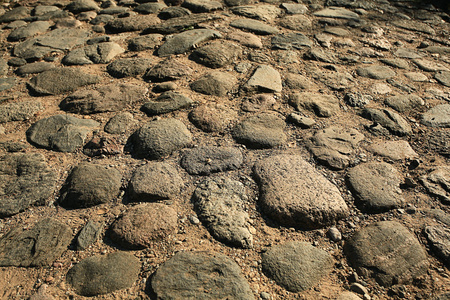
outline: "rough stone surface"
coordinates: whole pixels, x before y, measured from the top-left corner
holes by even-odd
[[[236,148],[230,147],[200,147],[192,149],[185,150],[181,159],[180,164],[189,174],[196,175],[208,175],[212,173],[228,171],[240,168],[243,163],[243,156],[241,151]]]
[[[34,93],[41,95],[56,95],[73,91],[80,87],[97,83],[100,81],[100,77],[95,75],[86,74],[76,69],[68,68],[54,68],[43,72],[34,77],[29,81],[28,86]]]
[[[412,131],[411,127],[407,121],[402,117],[398,114],[392,111],[386,109],[382,110],[371,108],[366,108],[361,112],[361,116],[375,123],[375,124],[379,124],[383,127],[387,129],[393,134],[400,136],[404,136],[410,134]]]
[[[201,182],[197,187],[193,196],[194,205],[200,220],[216,239],[230,245],[245,248],[251,248],[253,245],[253,237],[248,228],[250,226],[248,213],[244,209],[244,205],[247,200],[244,185],[240,182],[223,177],[215,177]]]
[[[191,49],[195,46],[203,42],[216,38],[222,37],[221,33],[217,31],[209,29],[195,29],[184,32],[175,35],[164,43],[157,51],[158,56],[162,57],[167,56],[174,54],[181,54]]]
[[[45,21],[38,21],[27,24],[26,26],[22,26],[15,29],[8,35],[8,40],[15,41],[17,41],[22,40],[35,35],[38,34],[43,33],[49,29],[50,27],[50,23]]]
[[[16,74],[20,76],[31,74],[41,73],[50,69],[55,68],[55,65],[51,63],[45,62],[36,62],[34,63],[26,64],[20,67],[16,70]]]
[[[201,105],[192,110],[189,114],[189,118],[192,123],[197,127],[206,132],[223,132],[227,129],[231,122],[237,118],[237,113],[222,105],[214,104],[204,104],[206,105]]]
[[[129,40],[128,41],[128,46],[129,50],[134,51],[142,51],[154,49],[162,43],[162,40],[164,36],[160,34],[146,34],[148,35],[140,36],[136,37]]]
[[[164,119],[152,121],[139,128],[131,137],[131,141],[134,147],[133,150],[133,154],[139,157],[145,157],[151,159],[159,159],[169,155],[173,152],[189,145],[192,141],[192,135],[183,123],[177,119],[167,118],[169,119]]]
[[[440,225],[436,226],[427,226],[425,229],[425,233],[427,238],[431,245],[432,249],[438,257],[442,259],[444,263],[448,266],[450,266],[450,229]]]
[[[397,75],[396,74],[393,70],[388,67],[384,66],[371,66],[369,67],[364,67],[357,69],[357,73],[361,76],[379,80],[388,79],[393,77]]]
[[[97,255],[84,259],[69,270],[66,276],[66,280],[73,288],[77,294],[84,296],[93,296],[110,293],[117,290],[128,288],[137,280],[141,265],[138,259],[133,254],[119,251],[103,255]]]
[[[317,132],[306,144],[309,150],[311,151],[318,161],[334,169],[345,169],[350,163],[350,155],[352,155],[357,147],[358,143],[364,139],[364,135],[354,129],[348,128],[349,129],[333,126]]]
[[[333,223],[342,218],[347,217],[349,213],[348,208],[345,202],[342,198],[338,189],[298,155],[276,155],[264,159],[256,163],[254,167],[254,171],[260,190],[260,201],[264,212],[283,226],[292,226],[304,228],[316,228],[325,226]]]
[[[60,197],[59,201],[60,205],[66,208],[83,208],[90,207],[104,203],[112,202],[119,193],[122,176],[119,171],[114,168],[107,168],[102,165],[83,163],[73,168],[60,191]]]
[[[7,217],[18,213],[26,209],[32,205],[43,205],[53,192],[56,182],[56,173],[51,170],[47,165],[44,155],[36,153],[32,154],[16,153],[18,154],[8,154],[1,157],[0,162],[0,217]]]
[[[62,62],[67,65],[74,65],[97,64],[106,64],[111,62],[114,58],[116,56],[126,51],[119,44],[112,42],[106,42],[102,43],[91,45],[73,50],[63,58]]]
[[[310,48],[313,44],[311,40],[309,39],[304,35],[300,33],[285,33],[287,34],[282,34],[274,36],[271,40],[272,48],[276,49],[287,50],[302,50],[308,48]]]
[[[81,114],[91,114],[95,113],[120,111],[143,99],[147,90],[145,87],[128,84],[112,84],[103,86],[96,89],[80,89],[67,97],[60,103],[60,108],[65,111]]]
[[[309,289],[317,285],[321,278],[329,274],[333,266],[333,258],[325,251],[314,247],[308,243],[295,241],[273,246],[267,250],[262,256],[262,268],[264,273],[280,285],[289,291],[296,293]]]
[[[351,169],[348,174],[348,181],[351,188],[354,192],[358,204],[360,208],[369,213],[375,213],[385,211],[402,206],[404,201],[400,187],[402,180],[399,173],[392,165],[382,162],[370,162],[368,163],[361,164]]]
[[[171,91],[167,91],[156,98],[145,103],[141,108],[147,115],[153,115],[162,114],[188,107],[192,105],[193,101],[189,98],[181,94]]]
[[[72,238],[72,231],[68,226],[50,218],[39,220],[31,229],[25,230],[22,225],[14,228],[10,231],[0,238],[0,266],[31,267],[47,267],[63,253],[68,247]]]
[[[117,78],[121,78],[134,76],[138,76],[144,74],[145,72],[151,65],[152,60],[145,58],[126,58],[124,59],[118,59],[114,61],[107,66],[107,70],[110,75]]]
[[[77,237],[76,242],[76,249],[80,251],[86,250],[89,246],[93,245],[100,237],[102,230],[102,229],[101,225],[91,220],[89,220],[86,224],[81,230]]]
[[[178,17],[171,18],[160,24],[150,25],[141,33],[146,34],[151,33],[168,34],[172,34],[182,32],[187,28],[194,28],[197,24],[218,19],[219,17],[215,15],[208,13],[202,14],[191,14]]]
[[[241,273],[240,267],[231,259],[222,254],[196,251],[194,252],[179,252],[159,267],[152,279],[151,284],[152,289],[159,299],[171,299],[179,297],[186,299],[200,299],[211,300],[221,298],[226,298],[240,300],[253,300],[255,299],[248,283]]]
[[[245,89],[249,91],[272,92],[282,92],[282,84],[281,77],[278,71],[272,67],[268,65],[260,65],[255,71],[246,84]]]
[[[420,178],[421,181],[429,193],[437,197],[445,203],[450,203],[450,167],[446,166],[440,166]]]
[[[110,234],[112,239],[119,244],[129,249],[144,249],[150,247],[154,241],[162,241],[170,235],[175,233],[177,228],[177,214],[175,210],[169,206],[159,203],[142,203],[144,204],[139,204],[129,209],[112,224]]]
[[[321,10],[314,13],[312,14],[319,17],[333,18],[344,19],[348,19],[359,20],[359,15],[356,13],[341,7],[328,7],[326,8]]]
[[[401,113],[409,111],[424,105],[425,103],[422,98],[416,95],[400,95],[396,96],[388,97],[385,101],[386,104]]]
[[[314,112],[317,116],[322,117],[330,117],[338,112],[339,112],[339,100],[335,96],[329,95],[320,94],[308,92],[304,92],[291,95],[289,99],[289,103],[298,110],[305,109]]]
[[[84,144],[87,134],[100,125],[99,123],[88,119],[80,119],[67,115],[55,115],[50,117],[40,120],[33,124],[26,132],[27,138],[29,142],[38,146],[41,147],[63,152],[73,152],[78,148]]]
[[[152,14],[153,15],[132,15],[127,17],[121,18],[114,18],[108,22],[105,26],[106,30],[114,33],[127,32],[139,31],[144,30],[152,26],[159,24],[161,21],[157,16]]]
[[[151,68],[149,68],[144,77],[152,81],[157,82],[179,79],[190,75],[194,71],[190,67],[176,59],[170,58],[162,61],[155,65]]]
[[[127,112],[123,112],[118,114],[111,118],[105,126],[104,131],[111,134],[122,134],[126,132],[130,129],[136,124],[138,123],[134,118],[132,114]]]
[[[190,56],[191,59],[201,64],[214,69],[219,68],[226,66],[235,61],[242,55],[242,49],[238,46],[232,43],[226,42],[216,42],[214,41],[209,44],[196,49]]]
[[[230,23],[230,26],[240,29],[252,32],[256,34],[263,35],[267,35],[274,34],[278,33],[278,29],[272,26],[266,24],[262,22],[256,20],[246,19],[236,19]]]
[[[25,101],[21,102],[15,102],[7,104],[0,105],[0,123],[5,123],[11,121],[21,121],[26,120],[32,117],[36,114],[44,109],[43,105],[37,101]]]
[[[374,143],[367,147],[369,151],[381,156],[386,157],[393,160],[403,160],[408,159],[410,160],[419,158],[419,155],[413,150],[408,142],[403,140],[396,141],[378,141]]]
[[[439,71],[441,72],[437,72],[434,76],[437,81],[443,85],[447,87],[450,87],[450,71]]]
[[[384,221],[372,224],[356,232],[348,241],[346,248],[347,256],[359,273],[367,277],[374,277],[377,282],[384,286],[391,286],[395,284],[405,284],[426,273],[429,265],[425,251],[415,236],[403,225],[395,221]]]
[[[231,74],[218,71],[215,71],[204,75],[192,83],[190,85],[191,89],[202,94],[220,96],[224,96],[234,87],[238,80]]]
[[[273,20],[281,15],[281,9],[273,5],[262,5],[258,6],[252,5],[248,5],[244,6],[237,6],[231,9],[234,14],[245,17],[258,20],[265,21]]]
[[[136,169],[131,178],[128,188],[130,196],[130,200],[140,202],[147,201],[151,201],[175,198],[181,191],[184,185],[182,180],[176,168],[164,162],[149,162],[149,163]]]
[[[265,113],[247,118],[235,126],[232,133],[233,137],[236,141],[245,145],[250,148],[271,148],[282,145],[286,141],[287,137],[283,131],[285,127],[285,122],[275,114]]]
[[[450,127],[450,104],[442,104],[434,107],[429,110],[422,115],[422,119],[421,121],[424,125],[432,127],[443,127],[447,128]]]

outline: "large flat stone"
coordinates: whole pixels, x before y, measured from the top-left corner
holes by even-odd
[[[175,54],[182,54],[203,42],[216,38],[222,37],[221,33],[217,31],[209,29],[194,29],[177,34],[172,37],[165,42],[157,51],[157,55],[161,57],[167,56]]]

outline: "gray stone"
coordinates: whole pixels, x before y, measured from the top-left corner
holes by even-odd
[[[102,227],[98,223],[94,222],[90,219],[81,230],[76,240],[76,247],[78,251],[82,251],[87,249],[87,248],[95,243],[100,237],[102,231]]]
[[[274,36],[271,40],[272,48],[276,49],[287,50],[291,50],[295,49],[300,50],[307,48],[310,48],[313,44],[311,40],[301,33],[287,33],[285,34],[281,34]]]
[[[61,255],[68,247],[72,238],[72,231],[68,226],[57,221],[52,218],[47,218],[39,221],[30,229],[25,230],[23,225],[14,228],[10,231],[0,238],[0,266],[7,267],[7,266],[24,267],[49,267],[52,262],[61,256]]]
[[[9,77],[7,78],[0,78],[0,92],[7,90],[8,90],[14,87],[16,83],[16,79],[13,77]]]
[[[172,80],[176,80],[184,77],[188,77],[194,71],[188,66],[179,60],[173,58],[169,58],[160,62],[148,70],[144,76],[144,78],[157,82]]]
[[[283,119],[274,114],[268,113],[262,113],[246,119],[237,124],[233,130],[232,135],[235,140],[239,143],[245,144],[247,147],[259,149],[264,148],[271,148],[279,146],[286,142],[287,137],[283,131],[285,127],[285,123]]]
[[[224,2],[227,6],[231,7],[243,5],[247,5],[252,3],[251,0],[224,0]]]
[[[241,300],[253,300],[255,299],[248,283],[242,274],[240,268],[233,260],[222,254],[196,251],[190,252],[186,251],[177,253],[170,259],[160,266],[152,278],[151,285],[153,291],[158,299],[165,299],[165,300],[177,298],[188,299],[199,299],[210,300],[222,298]]]
[[[327,8],[314,12],[313,15],[317,17],[333,18],[344,19],[355,20],[359,20],[359,15],[356,13],[341,7],[327,7]]]
[[[15,29],[19,27],[26,26],[28,23],[25,21],[21,20],[18,20],[14,21],[10,23],[3,27],[3,28],[8,29]]]
[[[160,34],[146,34],[148,35],[139,36],[131,39],[127,41],[128,43],[128,49],[132,51],[142,51],[155,49],[157,47],[161,45],[162,41],[162,40],[164,36]]]
[[[25,26],[19,27],[15,29],[8,35],[7,39],[11,41],[18,41],[35,35],[38,34],[46,32],[50,27],[50,23],[45,21],[36,21],[31,23],[30,23]]]
[[[245,85],[244,88],[248,91],[273,92],[282,92],[282,84],[281,77],[278,71],[272,67],[268,65],[261,65],[257,67],[257,68]]]
[[[407,48],[398,48],[394,53],[395,56],[402,58],[410,59],[414,59],[421,58],[422,56],[422,54],[418,53],[415,51],[411,49]]]
[[[204,75],[195,81],[190,84],[191,89],[199,93],[208,95],[212,95],[222,97],[227,95],[237,83],[237,79],[233,75],[223,72],[215,71]]]
[[[309,59],[324,62],[329,63],[333,63],[333,64],[337,62],[337,59],[332,52],[327,52],[319,48],[311,48],[305,55],[305,57]]]
[[[449,71],[449,69],[444,65],[431,60],[425,59],[419,58],[421,59],[413,59],[412,62],[418,66],[418,68],[424,71],[429,72],[445,71]]]
[[[147,90],[145,87],[136,85],[127,84],[123,83],[124,84],[112,84],[101,86],[96,89],[81,89],[66,97],[60,104],[60,108],[65,111],[82,114],[89,114],[103,112],[111,112],[124,110],[125,108],[129,107],[143,99]]]
[[[99,123],[88,119],[80,119],[67,115],[55,115],[50,117],[40,120],[35,123],[28,129],[26,133],[28,141],[37,146],[63,152],[74,152],[79,147],[83,145],[87,134],[93,130],[94,128],[99,126]]]
[[[361,298],[354,293],[346,291],[340,294],[339,295],[336,299],[337,300],[361,300]]]
[[[389,66],[401,69],[409,69],[410,67],[407,61],[403,59],[389,58],[385,58],[387,59],[380,59],[380,61]]]
[[[73,91],[80,87],[92,84],[98,83],[101,78],[95,75],[85,74],[77,69],[67,68],[54,68],[43,72],[30,79],[28,86],[33,92],[39,95],[55,95]]]
[[[124,112],[116,115],[109,120],[105,126],[104,131],[111,134],[122,134],[126,132],[130,129],[136,124],[138,123],[138,121],[134,119],[132,114],[128,112]]]
[[[157,3],[147,3],[141,4],[134,8],[134,12],[135,11],[142,14],[153,14],[157,13],[161,10],[168,7],[164,3],[160,3],[156,2]]]
[[[132,77],[141,75],[145,73],[145,72],[151,65],[152,60],[147,58],[126,58],[122,59],[118,59],[114,61],[107,66],[107,70],[110,75],[116,78]]]
[[[76,46],[84,44],[88,39],[91,33],[88,31],[82,29],[64,28],[59,28],[38,36],[34,38],[30,38],[15,46],[13,52],[14,55],[28,60],[34,60],[42,58],[52,52],[60,52],[69,50]]]
[[[115,15],[126,14],[129,12],[130,8],[126,7],[118,6],[112,6],[108,7],[99,11],[98,14]]]
[[[242,51],[241,47],[229,42],[212,42],[205,46],[198,48],[191,54],[189,58],[201,64],[214,69],[223,67],[228,65],[238,60],[238,58],[242,55]]]
[[[310,128],[316,123],[314,119],[302,116],[295,113],[291,113],[287,118],[287,121],[292,123],[304,129]]]
[[[141,266],[140,260],[130,253],[118,251],[104,255],[98,255],[87,258],[83,260],[70,269],[66,275],[66,281],[70,284],[77,294],[84,296],[93,296],[110,293],[114,291],[131,287],[135,281],[137,281]]]
[[[335,27],[327,26],[326,28],[325,26],[324,32],[330,34],[335,35],[333,36],[344,37],[351,36],[351,32],[343,28],[339,27]]]
[[[168,119],[162,119],[149,122],[136,131],[132,136],[131,139],[134,146],[133,151],[134,155],[151,159],[159,159],[168,156],[173,152],[189,145],[192,141],[192,135],[186,127],[181,121],[170,118]]]
[[[421,121],[424,125],[432,127],[442,127],[446,128],[450,127],[450,104],[442,104],[434,107],[429,110],[422,115],[422,119]]]
[[[159,203],[142,203],[130,208],[111,225],[110,235],[113,240],[122,246],[128,249],[143,249],[151,247],[154,242],[159,242],[176,233],[177,225],[177,213],[174,209],[167,205]]]
[[[186,0],[182,2],[182,6],[186,8],[195,13],[205,13],[215,11],[215,10],[219,10],[223,8],[223,4],[221,2],[212,0]]]
[[[43,105],[37,101],[25,101],[21,102],[14,102],[0,105],[0,123],[4,123],[12,121],[21,121],[29,119],[36,114],[44,109]]]
[[[396,169],[392,165],[382,162],[370,162],[361,164],[351,169],[348,174],[348,182],[352,190],[357,201],[357,205],[363,210],[368,213],[375,213],[382,212],[403,206],[404,202],[400,185],[402,182],[402,178]]]
[[[349,210],[338,189],[322,175],[298,155],[277,155],[263,159],[255,164],[253,170],[260,189],[260,196],[259,200],[264,212],[270,217],[282,225],[289,227],[295,226],[307,229],[318,228],[332,224],[338,220],[349,216]]]
[[[450,54],[450,47],[446,46],[429,46],[423,49],[424,50],[430,53],[436,53],[442,55],[446,55]]]
[[[313,154],[319,162],[333,169],[345,169],[350,163],[350,157],[355,151],[359,142],[364,139],[364,135],[360,133],[356,130],[351,128],[341,128],[343,127],[332,126],[317,132],[312,138],[307,141],[306,146]]]
[[[425,103],[422,98],[416,95],[412,94],[408,95],[401,95],[393,96],[386,98],[385,103],[387,105],[391,107],[397,111],[402,113],[410,111],[414,109],[419,108],[425,104]]]
[[[361,112],[361,116],[365,118],[374,122],[374,124],[379,124],[383,127],[387,129],[393,134],[401,136],[409,135],[412,131],[411,127],[405,119],[396,113],[392,111],[384,109],[382,110],[371,108],[366,108]]]
[[[424,210],[423,210],[427,215],[448,226],[450,226],[450,214],[448,214],[442,210],[438,209],[426,209]]]
[[[2,76],[2,77],[7,75],[8,71],[8,65],[11,65],[10,60],[11,62],[11,59],[7,61],[5,59],[1,58],[0,59],[0,76]]]
[[[46,290],[48,286],[46,284],[42,284],[39,288],[37,292],[28,298],[28,300],[55,300],[55,298],[53,296],[49,295],[47,291]]]
[[[45,62],[36,62],[32,63],[26,64],[20,67],[16,70],[16,74],[20,76],[31,74],[41,73],[56,67],[53,63]]]
[[[276,34],[278,33],[278,29],[272,26],[266,24],[262,22],[256,20],[246,19],[236,19],[230,23],[230,26],[240,29],[245,30],[261,35],[267,35]]]
[[[435,74],[434,77],[439,83],[447,87],[450,87],[450,71],[440,71]]]
[[[29,16],[30,10],[28,7],[22,6],[18,6],[6,12],[0,16],[0,23],[5,23],[12,22],[14,21],[23,19]]]
[[[208,13],[203,14],[196,14],[183,16],[170,19],[162,23],[149,26],[141,33],[145,34],[152,33],[167,34],[171,34],[175,33],[182,32],[187,28],[194,27],[198,24],[207,22],[215,20],[219,18],[218,16]]]
[[[304,31],[311,30],[312,28],[312,22],[310,18],[304,15],[289,15],[279,19],[279,25],[285,28],[297,31]]]
[[[404,76],[410,80],[414,82],[424,82],[428,81],[428,77],[422,73],[418,72],[406,72],[408,73],[404,73]]]
[[[212,173],[228,171],[229,170],[234,170],[240,168],[243,163],[243,156],[241,151],[236,148],[230,147],[201,147],[193,149],[185,150],[181,159],[180,164],[190,175],[208,175]]]
[[[166,41],[157,51],[157,55],[161,57],[167,56],[175,54],[182,54],[203,42],[213,39],[222,37],[222,35],[217,31],[209,29],[196,29],[192,30],[189,30],[175,35]]]
[[[435,30],[431,27],[419,21],[407,20],[396,20],[392,22],[391,23],[395,26],[404,29],[412,31],[415,31],[425,33],[432,35],[435,35]]]
[[[98,11],[101,9],[100,8],[95,1],[91,0],[76,0],[66,5],[66,9],[75,14],[76,14],[87,11]]]
[[[107,168],[102,165],[83,163],[75,167],[74,167],[67,178],[65,183],[61,189],[60,193],[59,204],[66,208],[83,208],[90,207],[104,203],[112,202],[119,193],[122,177],[119,171],[114,168]]]
[[[285,77],[285,83],[288,88],[296,90],[298,89],[302,90],[306,90],[311,89],[314,85],[314,83],[309,79],[302,75],[293,73],[288,73]]]
[[[194,206],[200,219],[204,225],[216,239],[226,244],[243,248],[251,248],[253,245],[253,237],[248,228],[250,226],[248,213],[243,208],[244,204],[248,199],[245,193],[244,185],[240,182],[222,177],[214,177],[216,178],[207,179],[201,182],[197,187],[193,195]]]
[[[272,107],[276,102],[272,94],[258,94],[253,96],[244,98],[241,107],[243,111],[252,112],[260,112],[270,110]]]
[[[330,117],[335,114],[339,112],[339,100],[335,96],[331,95],[320,94],[307,92],[292,94],[289,99],[289,104],[298,110],[305,109],[314,112],[317,116],[322,117]]]
[[[23,211],[32,205],[43,205],[53,192],[56,184],[56,174],[47,165],[44,155],[36,153],[24,154],[26,153],[16,153],[12,154],[7,154],[1,157],[0,162],[0,217],[5,217],[13,215]]]
[[[170,7],[165,8],[158,13],[158,17],[164,20],[186,16],[191,14],[191,13],[188,9],[181,7],[176,6],[172,6]]]
[[[430,194],[437,197],[445,203],[450,204],[450,167],[446,166],[440,166],[433,170],[429,173],[421,177],[420,179],[422,183]]]
[[[226,107],[218,104],[208,104],[204,105],[201,105],[192,110],[189,114],[189,118],[192,123],[197,127],[206,132],[218,132],[222,133],[227,129],[231,122],[237,118],[237,112]]]
[[[340,91],[347,89],[353,88],[356,82],[355,78],[350,74],[346,72],[340,72],[323,70],[323,71],[313,74],[312,75],[315,79],[321,82],[332,89]]]
[[[73,50],[63,58],[62,63],[66,65],[73,65],[96,64],[105,64],[110,62],[118,55],[125,52],[125,50],[121,46],[116,43],[112,42],[107,42],[91,45]]]
[[[425,232],[426,236],[431,245],[432,250],[435,252],[438,257],[442,259],[447,266],[450,266],[450,229],[440,225],[436,226],[425,226]]]
[[[148,116],[162,114],[178,110],[184,108],[190,107],[194,103],[191,99],[181,94],[171,91],[167,91],[162,94],[156,98],[145,103],[143,105],[140,110],[144,111]]]
[[[388,67],[384,66],[371,66],[367,67],[362,67],[357,69],[357,72],[359,76],[366,77],[379,80],[388,79],[393,77],[397,75],[396,74],[393,70]]]
[[[430,150],[438,153],[444,156],[450,156],[450,131],[443,129],[439,129],[435,131],[434,131],[432,135],[428,135],[427,138],[427,142],[426,146],[427,150]]]
[[[317,285],[322,278],[330,273],[333,267],[333,258],[325,251],[314,247],[308,243],[295,241],[273,246],[269,250],[262,254],[262,266],[263,272],[277,283],[289,291],[295,293],[301,292],[309,289]]]
[[[395,221],[385,221],[372,224],[358,231],[350,238],[346,244],[346,252],[347,256],[359,273],[367,277],[374,277],[377,282],[383,286],[391,286],[395,284],[406,284],[416,278],[426,274],[429,265],[426,253],[414,234],[409,231],[406,227]]]
[[[273,5],[258,5],[260,6],[252,5],[248,5],[246,6],[237,6],[232,8],[231,10],[234,14],[245,17],[259,20],[264,21],[269,21],[274,19],[280,16],[282,12],[281,9]]]
[[[155,15],[151,14],[152,15],[132,15],[127,17],[121,18],[114,18],[106,23],[105,28],[106,31],[116,33],[126,32],[141,31],[158,24],[162,21]]]
[[[184,185],[182,180],[177,170],[177,169],[166,163],[162,162],[150,162],[145,165],[140,167],[135,170],[129,183],[128,189],[130,196],[130,200],[139,202],[171,199],[177,196],[181,191]]]
[[[411,147],[407,141],[401,140],[396,141],[379,141],[374,143],[367,147],[367,149],[375,154],[394,160],[404,160],[408,159],[410,160],[419,158],[419,156]]]

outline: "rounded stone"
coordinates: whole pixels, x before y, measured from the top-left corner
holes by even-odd
[[[129,249],[144,249],[150,247],[154,241],[161,241],[177,231],[177,214],[175,210],[165,204],[157,203],[144,203],[135,206],[129,209],[117,220],[112,224],[111,233],[111,238],[119,244]]]

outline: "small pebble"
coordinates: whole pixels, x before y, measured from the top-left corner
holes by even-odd
[[[351,284],[350,289],[352,291],[362,295],[368,294],[368,293],[367,289],[361,284],[356,282]]]
[[[333,226],[329,229],[328,234],[331,240],[335,242],[338,242],[342,240],[342,236],[340,232],[337,228]]]
[[[265,300],[269,300],[271,299],[271,295],[269,293],[265,292],[262,292],[260,293],[261,299]]]

